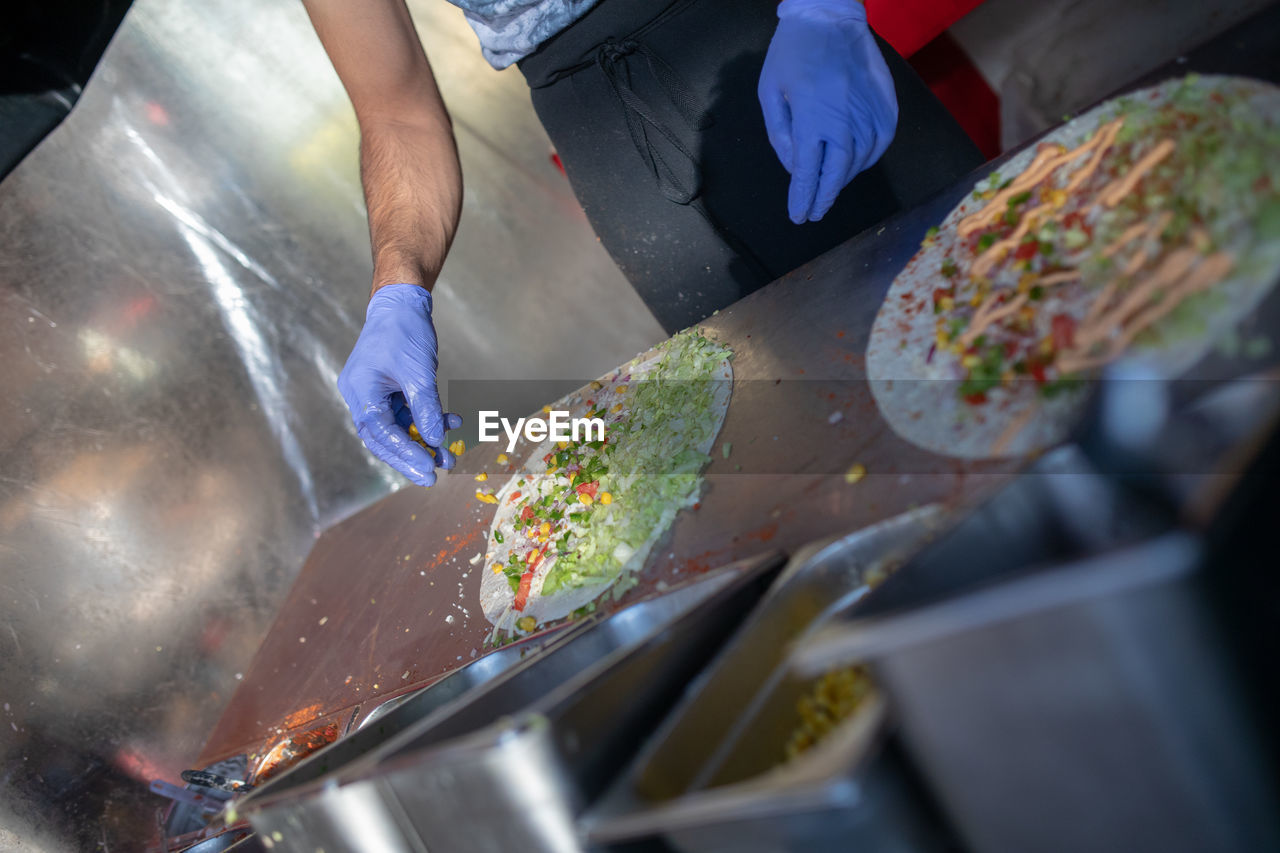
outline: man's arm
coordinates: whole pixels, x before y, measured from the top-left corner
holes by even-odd
[[[457,227],[462,201],[462,178],[451,123],[429,64],[403,0],[303,0],[309,16],[354,106],[361,133],[361,168],[368,212],[374,263],[373,290],[392,283],[411,283],[431,289],[440,271]]]
[[[443,412],[437,386],[437,342],[432,320],[432,289],[442,267],[459,221],[462,199],[462,179],[451,122],[403,0],[304,0],[305,7],[354,107],[361,132],[361,168],[369,219],[374,265],[371,296],[363,329],[338,379],[338,388],[350,410],[358,434],[372,453],[419,485],[430,486],[436,481],[435,467],[451,468],[455,461],[445,445],[445,431],[461,426],[461,417]],[[409,425],[415,425],[429,451],[410,438]]]

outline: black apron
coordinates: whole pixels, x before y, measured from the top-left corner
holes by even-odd
[[[905,62],[887,44],[880,43],[898,91],[899,119],[895,139],[877,165],[855,178],[821,222],[794,225],[787,216],[788,175],[769,144],[756,92],[764,55],[777,24],[775,0],[605,0],[518,64],[531,87],[534,108],[558,151],[574,191],[604,246],[668,333],[691,325],[894,213],[917,205],[984,162],[977,148]]]

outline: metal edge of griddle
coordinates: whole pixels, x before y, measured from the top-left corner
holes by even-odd
[[[472,690],[476,689],[522,662],[572,637],[574,632],[588,629],[591,620],[583,620],[499,649],[445,675],[429,685],[383,703],[379,707],[395,703],[382,717],[382,726],[374,728],[366,721],[339,740],[312,753],[287,770],[259,785],[234,803],[235,812],[247,813],[262,803],[302,788],[358,760],[381,742],[414,725]],[[491,659],[509,661],[493,671]],[[484,673],[482,677],[474,678],[478,671]],[[408,721],[400,720],[407,715]]]
[[[779,813],[779,808],[819,808],[848,800],[847,773],[874,744],[868,737],[855,740],[856,754],[840,750],[834,762],[810,756],[757,778],[709,790],[698,790],[725,760],[728,750],[739,742],[757,710],[786,675],[787,648],[797,638],[856,603],[868,589],[862,576],[869,570],[905,560],[948,526],[951,517],[942,507],[930,504],[841,537],[814,543],[797,553],[749,620],[691,686],[660,728],[650,737],[626,773],[579,823],[580,832],[593,843],[608,843],[662,834],[663,827],[694,824],[750,806],[749,813]],[[745,709],[709,749],[704,747],[712,717],[727,707]],[[645,780],[664,762],[676,762],[676,780]],[[864,723],[851,721],[848,730],[857,731]],[[648,787],[649,799],[638,792]]]
[[[531,851],[556,850],[576,836],[575,815],[630,761],[644,734],[656,725],[763,595],[774,570],[785,561],[776,553],[749,560],[732,582],[636,644],[620,647],[510,716],[504,717],[486,728],[456,737],[436,740],[391,756],[369,771],[380,791],[388,792],[410,825],[410,843],[429,849],[510,850],[516,843]]]
[[[563,698],[574,696],[583,682],[600,673],[641,646],[670,631],[673,624],[702,620],[704,609],[736,602],[740,591],[763,581],[785,561],[782,555],[774,552],[727,565],[712,577],[684,588],[713,587],[696,605],[654,627],[646,625],[645,612],[656,607],[673,609],[670,595],[633,605],[575,635],[578,642],[586,642],[588,634],[599,633],[585,649],[596,665],[584,665],[569,643],[557,644],[556,651],[534,658],[448,707],[412,732],[404,732],[387,750],[292,795],[259,804],[248,816],[259,832],[277,832],[290,841],[285,848],[310,851],[318,846],[335,846],[355,850],[421,851],[425,849],[412,823],[413,817],[388,784],[392,769],[387,767],[400,752],[409,752],[403,763],[409,770],[419,767],[440,749],[485,741],[489,729],[510,740],[509,719],[525,716],[530,704],[546,710]],[[546,689],[547,676],[558,677],[559,688]],[[537,748],[537,742],[521,742],[520,748]],[[639,628],[640,639],[627,636],[632,628]],[[526,692],[512,697],[513,684]],[[448,785],[439,799],[447,802]]]
[[[707,620],[706,610],[718,611],[740,598],[747,589],[785,561],[785,557],[777,551],[771,551],[729,564],[726,569],[737,568],[730,573],[721,575],[725,580],[707,595],[657,626],[646,628],[641,636],[633,642],[617,645],[574,674],[532,697],[518,710],[551,718],[622,663],[661,643],[671,635],[690,625]],[[405,743],[389,745],[377,761],[381,768],[392,772],[403,761],[411,763],[417,760],[413,753],[423,751],[407,739]],[[493,689],[472,695],[469,706],[485,701],[490,695],[502,691],[503,685],[495,684]],[[594,631],[608,630],[608,621],[603,621],[590,629]],[[434,750],[441,741],[434,741],[420,746]],[[469,709],[459,706],[454,713],[460,715]],[[515,716],[514,712],[501,716]]]
[[[344,785],[363,778],[367,769],[398,749],[448,720],[457,718],[474,702],[521,678],[523,673],[546,660],[551,653],[563,649],[595,628],[614,620],[641,620],[645,611],[682,607],[681,596],[691,601],[692,607],[733,580],[736,566],[751,560],[726,565],[721,569],[703,575],[662,595],[648,598],[627,606],[605,618],[596,615],[574,624],[551,644],[541,650],[542,654],[532,655],[486,682],[452,700],[394,735],[382,744],[377,744],[341,767],[287,790],[269,790],[264,786],[235,804],[236,810],[253,819],[263,812],[287,805],[292,807],[308,799],[324,795],[327,799]],[[487,723],[482,722],[473,728],[480,728]]]
[[[487,682],[518,663],[530,654],[534,654],[558,641],[573,624],[567,622],[524,639],[518,643],[499,648],[448,673],[429,684],[381,702],[353,727],[356,732],[373,725],[379,720],[428,691],[435,691],[450,679],[472,680],[474,686]]]

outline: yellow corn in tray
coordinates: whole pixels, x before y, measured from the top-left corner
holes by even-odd
[[[871,693],[873,685],[866,667],[859,666],[835,670],[822,676],[815,684],[812,689],[798,700],[796,709],[801,722],[792,733],[785,749],[787,760],[793,759],[819,742],[841,722],[851,716]]]

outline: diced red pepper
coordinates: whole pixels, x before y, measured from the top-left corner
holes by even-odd
[[[515,491],[510,497],[508,502],[513,503],[522,496],[522,491]]]
[[[1033,240],[1028,242],[1024,242],[1020,244],[1015,251],[1014,256],[1014,260],[1027,260],[1035,257],[1038,252],[1039,248],[1038,242]]]
[[[550,465],[554,456],[554,452],[546,454],[543,458],[544,464]]]
[[[1029,367],[1031,375],[1037,384],[1044,384],[1047,380],[1045,372],[1045,364],[1038,362],[1032,362]]]
[[[597,493],[599,485],[599,481],[591,481],[593,482],[583,483],[576,486],[576,492],[580,495],[585,494],[594,498]]]
[[[1005,359],[1008,360],[1013,358],[1016,352],[1017,348],[1016,342],[1012,340],[1006,340],[1003,344],[1003,350]]]
[[[973,394],[967,395],[963,398],[966,403],[973,405],[977,405],[984,404],[987,400],[987,396],[985,392],[981,392]]]
[[[1056,314],[1051,321],[1051,336],[1054,347],[1060,351],[1070,349],[1074,343],[1074,335],[1076,328],[1076,321],[1071,316],[1064,314]]]
[[[519,585],[514,600],[513,606],[516,611],[523,611],[526,605],[532,582],[534,575],[534,571],[530,570],[523,573],[520,578]]]
[[[532,506],[527,505],[521,510],[520,517],[522,521],[530,521],[534,516],[534,511]]]

